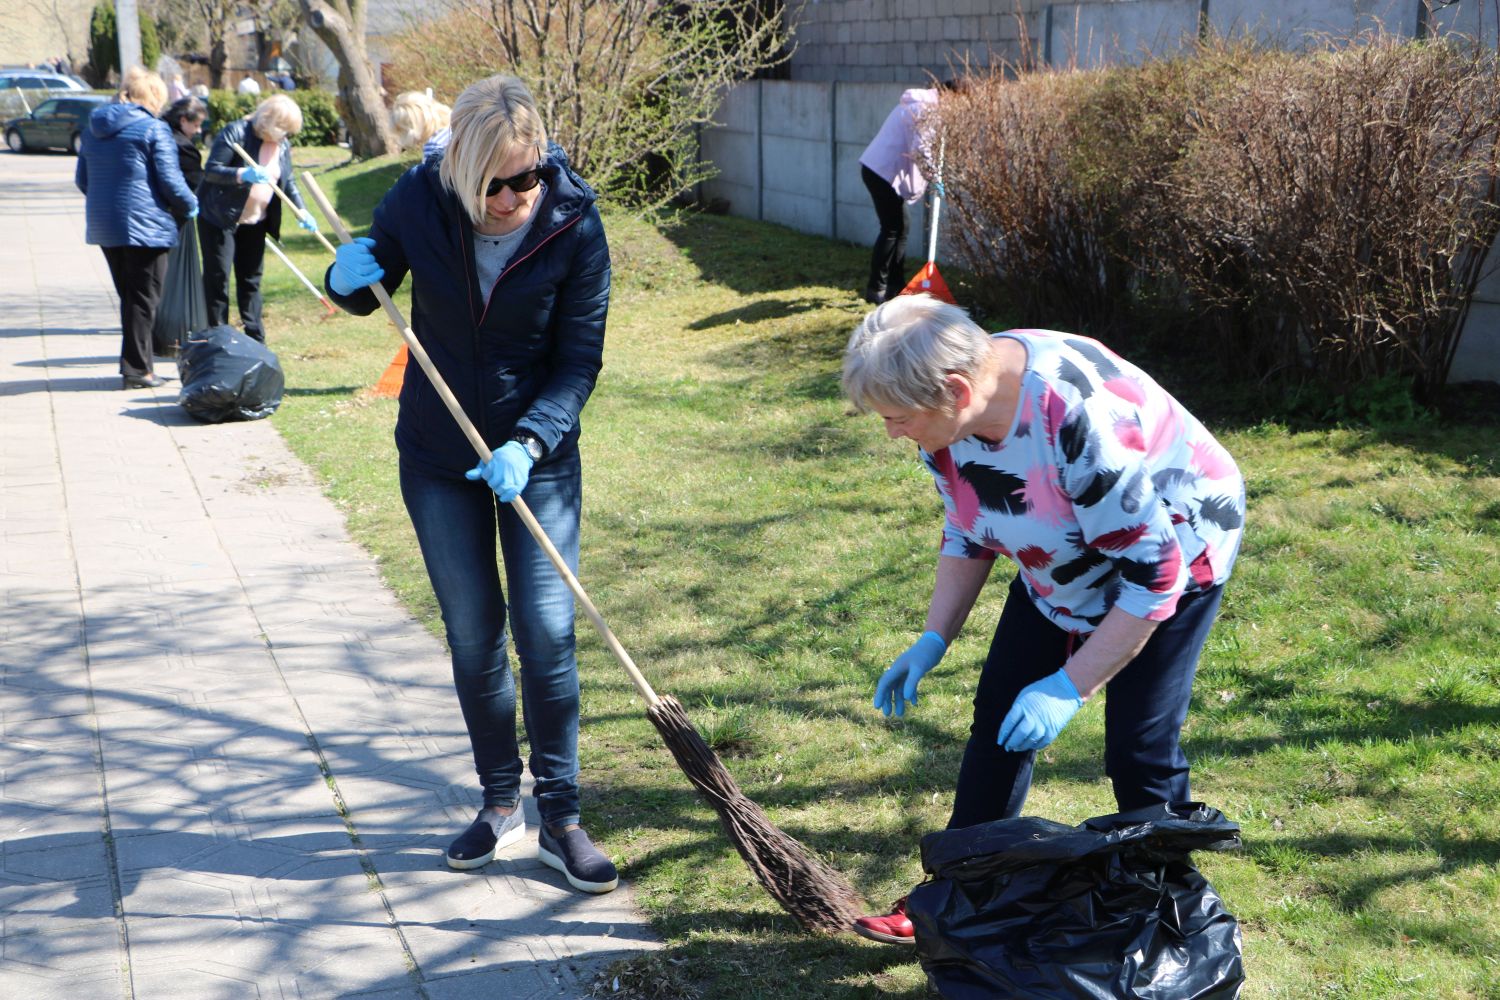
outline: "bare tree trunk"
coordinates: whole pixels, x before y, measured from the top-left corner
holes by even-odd
[[[365,0],[299,0],[307,24],[332,52],[339,66],[338,86],[353,153],[358,157],[368,157],[394,153],[399,151],[365,45]]]
[[[227,48],[222,35],[211,40],[209,51],[209,62],[210,84],[211,89],[222,89],[224,85],[224,76],[227,63]]]

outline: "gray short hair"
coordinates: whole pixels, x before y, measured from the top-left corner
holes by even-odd
[[[879,405],[914,410],[940,410],[951,401],[944,377],[955,373],[976,379],[990,354],[991,338],[961,309],[924,294],[898,296],[870,311],[849,339],[843,362],[842,382],[845,393],[857,409],[864,413]]]
[[[459,198],[474,224],[482,223],[485,217],[485,190],[490,179],[502,163],[520,148],[535,148],[539,154],[545,151],[547,144],[546,132],[530,92],[521,80],[513,76],[495,75],[470,85],[457,98],[451,112],[451,137],[440,168],[440,176],[445,186]]]

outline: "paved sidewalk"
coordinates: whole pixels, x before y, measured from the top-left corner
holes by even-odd
[[[83,200],[72,187],[73,157],[0,155],[0,639],[0,997],[17,1000],[88,997],[130,1000],[361,997],[391,1000],[583,996],[606,962],[655,944],[628,891],[585,897],[535,860],[535,807],[527,800],[530,837],[478,873],[449,872],[440,854],[472,817],[478,792],[444,651],[382,588],[370,558],[347,538],[341,517],[267,422],[202,426],[175,406],[176,382],[158,390],[120,391],[118,310],[101,253],[83,242]]]

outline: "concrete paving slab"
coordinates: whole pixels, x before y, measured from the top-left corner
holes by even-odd
[[[478,791],[444,648],[382,587],[374,561],[349,541],[341,516],[267,422],[203,426],[176,406],[176,383],[151,391],[120,391],[118,308],[101,253],[83,244],[82,199],[71,185],[73,158],[0,156],[0,355],[0,998],[100,997],[134,1000],[360,997],[381,1000],[584,997],[604,963],[656,945],[626,886],[604,898],[578,894],[535,858],[535,832],[475,873],[447,870],[442,851],[473,817]]]

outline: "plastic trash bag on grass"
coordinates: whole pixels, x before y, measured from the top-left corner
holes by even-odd
[[[269,348],[227,324],[189,333],[177,361],[182,385],[178,401],[184,410],[199,420],[210,423],[260,419],[270,415],[281,405],[284,389],[284,377],[276,355]]]
[[[1030,1000],[1230,1000],[1238,996],[1244,978],[1240,929],[1212,887],[1189,862],[1190,851],[1237,849],[1239,828],[1220,813],[1199,803],[1177,803],[1093,818],[1074,828],[1044,819],[1023,817],[927,835],[921,842],[923,868],[931,878],[911,892],[906,906],[916,929],[916,950],[931,985],[947,1000],[1010,998]]]

